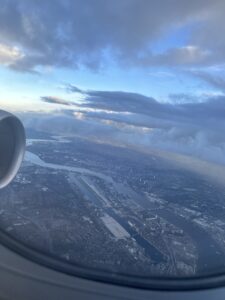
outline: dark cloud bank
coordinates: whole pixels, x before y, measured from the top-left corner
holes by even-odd
[[[143,95],[119,91],[115,92],[109,91],[83,91],[70,85],[70,92],[79,90],[84,96],[84,100],[82,104],[74,106],[70,100],[67,104],[66,100],[50,97],[42,97],[43,101],[51,103],[57,109],[57,113],[50,115],[43,115],[40,119],[40,115],[25,118],[26,127],[35,127],[41,130],[64,134],[73,134],[90,139],[95,139],[99,141],[122,145],[129,145],[138,146],[148,149],[155,149],[172,152],[186,154],[213,162],[225,164],[225,96],[210,98],[206,102],[196,103],[174,104],[160,103],[154,99]]]
[[[98,0],[56,0],[52,1],[24,0],[2,0],[0,8],[0,43],[9,47],[17,47],[20,52],[11,62],[8,54],[7,59],[10,68],[20,71],[29,71],[34,72],[37,66],[50,66],[74,68],[83,65],[92,69],[98,69],[104,62],[108,54],[122,65],[143,66],[162,65],[166,66],[207,65],[223,62],[225,58],[225,39],[221,32],[221,28],[224,28],[224,16],[225,2],[221,0],[190,0],[160,1],[137,0],[116,0],[112,1]],[[188,45],[183,47],[172,47],[159,53],[154,53],[151,49],[152,44],[173,28],[179,28],[193,23],[197,24],[188,41]]]

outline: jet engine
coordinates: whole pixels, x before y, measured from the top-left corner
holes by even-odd
[[[11,114],[7,112],[0,110],[0,189],[8,185],[13,179],[16,175],[21,165],[24,156],[25,150],[26,139],[25,138],[25,131],[23,126],[21,122],[18,118]]]

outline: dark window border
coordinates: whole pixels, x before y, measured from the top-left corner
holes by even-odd
[[[131,276],[119,273],[96,269],[73,264],[67,262],[62,259],[45,252],[33,248],[13,237],[1,229],[0,230],[0,243],[7,248],[29,260],[46,267],[66,274],[85,279],[105,283],[128,287],[143,289],[163,291],[187,291],[209,289],[225,286],[225,273],[215,274],[198,277],[165,277],[166,278],[158,277],[151,277]]]

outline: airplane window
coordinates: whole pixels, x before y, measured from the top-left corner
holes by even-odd
[[[90,277],[97,272],[101,272],[103,280],[109,278],[118,282],[135,282],[139,279],[199,278],[225,273],[225,71],[225,39],[223,33],[225,2],[221,0],[211,1],[186,1],[116,0],[112,1],[94,0],[81,1],[77,0],[27,1],[2,0],[0,10],[0,108],[18,116],[24,125],[26,133],[26,153],[21,168],[13,181],[6,187],[0,190],[0,228],[7,236],[35,251],[64,264],[63,271],[75,269]],[[0,155],[12,140],[7,123],[0,133],[1,138],[8,136],[6,144],[1,144]],[[7,159],[2,161],[1,177],[9,163]]]

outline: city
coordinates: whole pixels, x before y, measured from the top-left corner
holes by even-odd
[[[208,181],[188,171],[182,170],[168,164],[157,156],[141,154],[134,150],[95,142],[77,137],[53,136],[33,130],[28,136],[27,151],[22,168],[13,183],[1,192],[0,211],[1,220],[0,226],[10,234],[29,246],[74,264],[122,274],[142,276],[162,276],[171,277],[203,275],[212,272],[216,268],[218,272],[225,267],[225,222],[223,218],[225,210],[223,187],[215,186]]]

